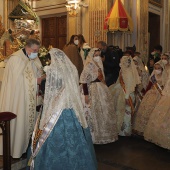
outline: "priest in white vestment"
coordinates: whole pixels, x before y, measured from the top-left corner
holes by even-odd
[[[5,69],[3,77],[1,90],[0,97],[0,112],[4,112],[7,111],[12,112],[17,115],[17,118],[11,121],[11,126],[10,130],[11,138],[11,156],[14,158],[21,158],[22,154],[26,152],[31,134],[32,134],[36,116],[36,98],[37,78],[41,76],[42,72],[42,66],[40,61],[38,57],[37,58],[40,45],[39,41],[32,39],[27,40],[25,48],[18,51],[12,54],[7,63]],[[0,151],[1,156],[2,154],[2,140],[1,138]]]

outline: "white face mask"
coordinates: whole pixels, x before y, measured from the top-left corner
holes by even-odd
[[[151,55],[155,55],[155,51],[153,51],[152,53],[151,51]]]
[[[163,72],[160,70],[154,70],[154,74],[157,75],[161,74]]]
[[[80,40],[74,40],[74,44],[77,45],[78,45],[79,41]]]
[[[162,58],[162,63],[166,65],[168,62],[167,60],[163,59]]]
[[[96,62],[97,62],[101,61],[101,57],[99,56],[94,56],[93,60]]]
[[[35,59],[38,55],[38,53],[31,53],[29,56],[30,59]]]

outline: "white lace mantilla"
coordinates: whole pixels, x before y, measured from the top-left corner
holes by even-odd
[[[76,69],[64,52],[58,49],[54,48],[50,50],[51,60],[51,64],[48,68],[46,74],[47,74],[46,79],[45,94],[44,101],[44,105],[43,112],[40,124],[40,129],[43,129],[44,125],[48,122],[50,118],[56,111],[60,110],[69,109],[69,108],[74,110],[77,117],[83,128],[87,128],[87,124],[85,118],[83,114],[83,108],[80,97],[79,85],[78,78],[78,74]],[[59,117],[61,115],[58,115],[58,119]]]

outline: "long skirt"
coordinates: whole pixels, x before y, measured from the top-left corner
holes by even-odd
[[[84,107],[84,111],[87,122],[91,132],[92,138],[94,144],[105,144],[113,142],[117,140],[118,139],[117,126],[117,120],[116,113],[113,106],[113,100],[108,87],[104,84],[102,82],[98,82],[96,83],[91,83],[89,87],[89,105],[86,104],[84,100],[84,96],[82,93],[82,99]]]
[[[159,101],[151,114],[151,115],[145,130],[144,132],[144,136],[145,140],[149,141],[158,145],[164,148],[169,149],[170,149],[170,96],[168,96],[169,94],[166,96],[162,96],[160,100]]]
[[[97,168],[97,164],[95,156],[95,154],[92,142],[89,128],[83,129],[80,123],[79,123],[74,111],[71,109],[64,109],[59,119],[48,137],[38,153],[34,160],[34,169],[37,170],[96,170]]]
[[[109,87],[110,90],[114,100],[114,104],[113,107],[115,108],[117,117],[117,122],[118,134],[121,136],[130,136],[132,132],[132,128],[131,121],[132,117],[131,116],[132,112],[131,108],[125,101],[125,94],[120,84],[121,83],[117,83]],[[135,97],[134,98],[134,93],[131,93],[130,96],[132,100],[133,104],[134,103]]]
[[[135,133],[139,134],[137,135],[142,135],[143,137],[143,133],[148,122],[151,114],[156,105],[160,99],[161,95],[160,94],[157,90],[153,88],[154,89],[150,89],[145,95],[141,102],[137,112],[135,113],[133,121],[133,126],[132,126]]]

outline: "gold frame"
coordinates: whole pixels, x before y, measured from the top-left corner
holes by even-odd
[[[162,8],[163,6],[163,0],[149,0],[149,4],[150,3],[157,6]]]

